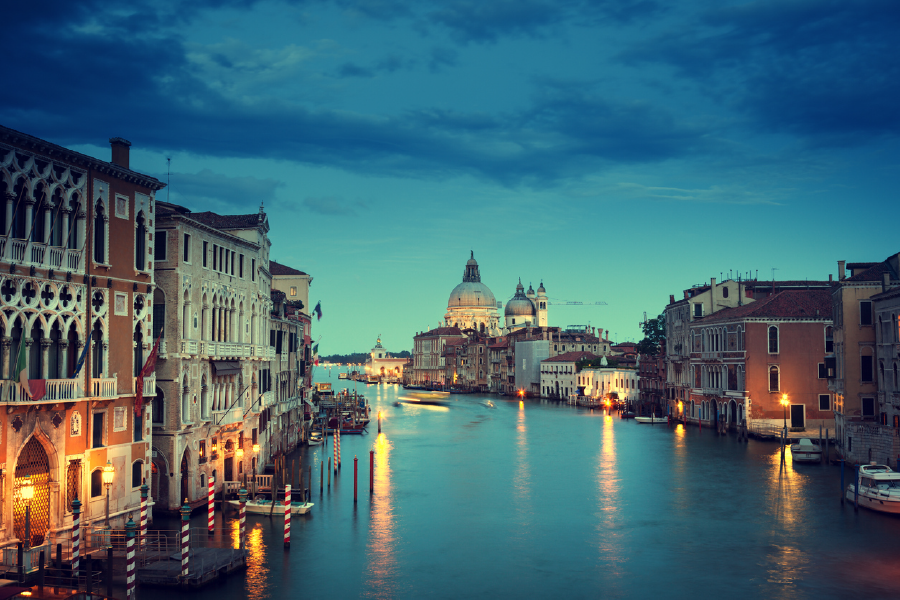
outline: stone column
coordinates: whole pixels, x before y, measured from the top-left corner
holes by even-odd
[[[68,354],[67,349],[69,341],[63,338],[58,341],[59,363],[59,370],[61,378],[66,378],[68,374]]]
[[[10,379],[9,369],[10,353],[12,338],[8,336],[3,336],[0,340],[0,361],[2,361],[2,375],[3,379]]]
[[[28,236],[32,230],[33,209],[34,201],[26,197],[24,198],[25,202],[25,229],[24,234]],[[30,260],[30,257],[27,258]]]
[[[52,211],[48,210],[44,210],[44,240],[39,240],[45,244],[49,244],[51,234],[52,218]]]
[[[15,205],[16,198],[15,194],[7,193],[5,199],[5,203],[6,227],[7,227],[5,231],[0,232],[0,235],[7,235],[8,232],[11,232],[12,226],[13,212]]]
[[[69,217],[70,211],[65,209],[61,209],[61,241],[60,239],[61,245],[67,249],[72,240],[69,239]]]
[[[224,341],[223,331],[224,325],[224,310],[220,307],[218,310],[218,336],[217,341]]]
[[[45,380],[49,378],[49,352],[52,341],[50,338],[42,338],[40,342],[41,346],[42,365],[41,374],[41,378]]]
[[[208,339],[212,341],[216,341],[217,319],[217,309],[214,305],[210,310],[210,331]]]

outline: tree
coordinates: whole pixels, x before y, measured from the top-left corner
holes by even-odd
[[[665,317],[663,313],[656,318],[648,320],[640,325],[645,336],[637,345],[636,349],[639,354],[649,356],[658,355],[663,348],[666,340],[665,333]]]

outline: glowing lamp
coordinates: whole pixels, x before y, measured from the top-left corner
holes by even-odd
[[[243,448],[238,448],[236,451],[236,455],[239,460],[243,459],[244,455],[244,451]]]
[[[34,486],[32,482],[30,477],[25,477],[19,487],[20,497],[27,502],[32,500],[34,495]]]
[[[253,443],[252,450],[254,453],[258,453],[260,449],[260,448],[259,444],[254,444]]]
[[[108,486],[112,485],[115,472],[114,468],[108,459],[106,466],[105,464],[102,468],[102,480],[104,485]]]
[[[684,402],[680,401],[678,403],[678,408],[679,412],[682,412],[683,410],[683,403]]]
[[[780,403],[784,406],[785,406],[789,405],[789,401],[788,394],[784,393],[781,398]]]

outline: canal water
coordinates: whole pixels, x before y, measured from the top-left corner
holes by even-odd
[[[450,395],[448,407],[394,405],[410,393],[397,386],[359,386],[377,411],[384,411],[383,433],[379,436],[374,418],[365,436],[342,435],[342,470],[320,494],[319,464],[333,454],[332,445],[301,449],[292,457],[313,465],[312,512],[292,519],[292,548],[282,549],[283,517],[248,516],[250,558],[248,570],[197,592],[141,588],[138,595],[147,600],[187,597],[197,600],[315,598],[680,597],[726,594],[731,598],[883,598],[900,596],[900,519],[840,504],[840,468],[821,465],[780,465],[778,445],[767,442],[741,442],[706,429],[646,425],[556,403],[483,395]],[[236,532],[236,513],[217,514],[216,526]],[[359,457],[358,503],[353,502],[353,456]],[[375,450],[374,494],[369,495],[369,450]],[[177,520],[157,515],[154,528],[177,529]],[[316,378],[353,389],[353,382],[338,381],[337,370]],[[196,514],[191,525],[205,528],[205,514]]]

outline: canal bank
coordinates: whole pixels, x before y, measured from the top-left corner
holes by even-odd
[[[203,590],[188,592],[140,588],[141,598],[261,599],[300,596],[400,598],[501,597],[527,596],[684,597],[719,590],[735,597],[816,598],[865,594],[877,597],[894,596],[899,571],[892,558],[900,520],[840,505],[840,469],[822,465],[780,465],[777,444],[714,435],[714,431],[644,425],[557,403],[477,395],[451,396],[448,407],[393,405],[406,392],[397,386],[358,387],[385,416],[380,438],[374,420],[367,435],[342,437],[343,470],[320,495],[318,466],[332,454],[332,445],[300,449],[304,467],[313,463],[313,511],[293,518],[291,550],[282,549],[283,519],[248,515],[248,571]],[[375,449],[375,494],[368,496],[368,451]],[[353,505],[352,456],[359,456],[359,501]],[[235,516],[216,514],[216,526],[235,530]],[[206,515],[196,515],[192,526],[204,527]],[[158,518],[154,526],[171,529],[165,518]]]

